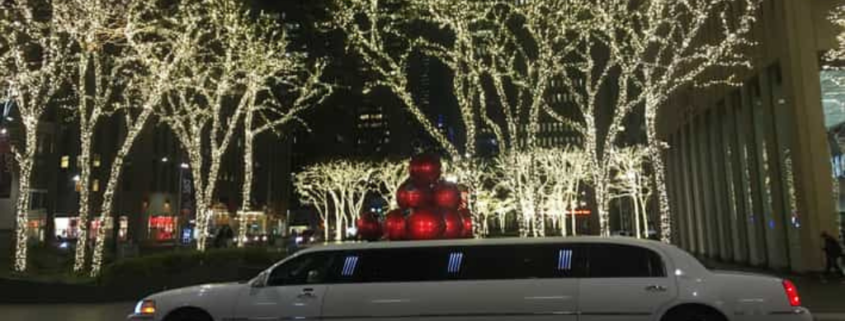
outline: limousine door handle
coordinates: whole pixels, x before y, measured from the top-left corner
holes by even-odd
[[[309,288],[307,288],[302,290],[302,294],[301,292],[297,297],[299,299],[311,299],[316,298],[316,296],[313,292],[313,289]]]
[[[649,286],[648,286],[644,289],[648,292],[665,292],[668,290],[665,286],[657,285],[651,285]]]

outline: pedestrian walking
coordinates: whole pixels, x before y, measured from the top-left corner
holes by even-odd
[[[823,250],[826,257],[827,264],[825,270],[825,274],[831,274],[839,276],[845,276],[845,272],[842,268],[839,261],[843,254],[842,248],[837,239],[833,237],[826,232],[823,232],[821,236],[823,240],[824,244]]]

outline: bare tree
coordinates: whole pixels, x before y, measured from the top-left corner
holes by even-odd
[[[699,89],[725,85],[731,86],[739,84],[734,72],[751,68],[751,60],[748,54],[755,43],[749,39],[761,4],[759,0],[660,1],[623,0],[615,1],[595,7],[596,14],[605,18],[601,28],[596,29],[627,77],[632,88],[628,93],[631,97],[620,101],[616,109],[630,108],[632,102],[644,106],[646,132],[660,209],[661,239],[669,243],[671,236],[671,227],[670,205],[666,188],[663,154],[668,145],[658,139],[657,122],[658,110],[680,91],[691,88]],[[612,131],[621,126],[622,119],[615,119],[610,129]]]
[[[197,206],[197,247],[201,252],[205,249],[211,215],[210,205],[213,201],[222,160],[244,115],[253,101],[249,91],[244,90],[245,82],[252,71],[248,67],[249,49],[260,44],[265,39],[257,36],[261,30],[245,8],[245,4],[234,0],[204,0],[181,4],[175,17],[167,19],[173,23],[172,30],[176,32],[189,32],[202,41],[202,49],[178,70],[178,77],[174,82],[177,88],[166,95],[167,99],[158,112],[163,122],[167,124],[186,151],[191,168]]]
[[[129,2],[117,0],[62,0],[54,7],[53,14],[60,22],[58,28],[67,36],[74,51],[72,55],[73,70],[71,83],[77,98],[72,110],[78,126],[80,151],[78,156],[79,178],[79,244],[76,248],[74,271],[79,272],[85,268],[89,221],[91,213],[90,199],[93,187],[92,178],[94,136],[101,123],[116,113],[125,101],[123,93],[134,71],[129,67],[138,61],[131,56],[135,52],[129,49],[126,37],[127,15],[129,11]],[[106,230],[108,216],[101,216],[100,230]],[[112,199],[111,193],[103,196]],[[135,141],[133,136],[129,146]]]
[[[19,140],[13,141],[12,148],[18,171],[18,190],[16,204],[15,271],[22,272],[27,268],[27,231],[33,168],[35,163],[39,137],[39,124],[45,114],[61,93],[61,89],[67,76],[67,64],[70,52],[68,44],[63,39],[59,25],[63,22],[50,12],[58,5],[55,1],[18,0],[16,1],[0,1],[0,72],[5,98],[15,110],[20,122],[17,132],[9,131],[9,135],[20,134]]]
[[[245,40],[251,46],[242,50],[243,70],[247,72],[242,82],[245,113],[244,125],[245,143],[243,164],[245,176],[242,188],[242,201],[241,210],[246,211],[251,209],[254,162],[254,144],[257,137],[262,134],[272,132],[280,136],[283,128],[292,123],[306,124],[299,116],[302,112],[319,105],[333,93],[333,87],[320,80],[326,64],[322,61],[318,61],[311,67],[304,54],[292,51],[284,28],[268,16],[262,16],[255,25],[256,34]],[[285,87],[287,99],[279,98],[273,87]]]
[[[409,177],[408,161],[383,161],[378,163],[372,177],[376,185],[374,189],[388,204],[389,210],[399,208],[397,201],[395,197],[400,187]]]
[[[562,236],[576,235],[576,219],[581,188],[590,177],[588,169],[589,165],[586,155],[582,150],[573,148],[564,149],[548,149],[537,157],[544,176],[549,180],[545,198],[544,209],[548,215],[556,221]],[[571,216],[572,222],[566,222],[567,215]]]
[[[409,25],[417,19],[426,19],[422,17],[416,17],[406,1],[390,0],[335,0],[330,27],[342,31],[346,34],[347,50],[362,58],[367,68],[376,76],[375,80],[367,83],[364,92],[368,93],[376,88],[385,88],[398,98],[407,110],[452,158],[460,158],[461,154],[458,149],[428,118],[413,97],[408,70],[414,54],[418,54],[423,43],[421,37],[411,34]]]
[[[323,230],[324,240],[330,240],[329,225],[332,213],[331,208],[332,202],[330,192],[325,181],[328,177],[321,175],[315,166],[311,166],[295,176],[294,186],[297,192],[300,196],[300,200],[305,204],[310,204],[315,208],[319,216],[323,226]]]
[[[631,147],[621,148],[617,153],[613,155],[611,162],[614,170],[614,176],[612,188],[616,198],[630,198],[633,204],[634,222],[634,230],[637,238],[647,238],[649,227],[648,202],[652,195],[652,190],[650,182],[651,178],[648,174],[647,169],[650,149],[644,146],[633,146]]]
[[[117,152],[112,160],[100,210],[100,222],[106,222],[113,210],[114,200],[123,170],[124,162],[141,133],[156,116],[155,112],[160,108],[166,94],[176,89],[172,86],[179,76],[179,71],[197,55],[202,39],[197,37],[199,25],[191,25],[187,28],[173,30],[165,19],[150,19],[150,17],[162,17],[166,15],[166,11],[152,3],[145,1],[138,1],[128,4],[123,31],[127,44],[124,50],[128,51],[124,56],[131,67],[132,75],[123,75],[127,80],[122,92],[124,101],[117,114],[122,120],[125,132]],[[97,233],[92,262],[91,276],[98,275],[101,269],[106,229],[100,228]]]
[[[323,212],[325,219],[325,229],[329,229],[329,221],[333,219],[335,226],[334,241],[341,241],[347,228],[352,227],[360,216],[367,196],[372,189],[370,182],[377,171],[370,163],[355,161],[340,160],[315,164],[305,168],[303,172],[297,175],[296,185],[297,191],[313,204],[315,200],[323,205],[322,209],[328,210],[330,206],[333,210],[330,214]],[[315,204],[320,212],[321,208]]]

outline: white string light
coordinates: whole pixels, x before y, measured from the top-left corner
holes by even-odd
[[[648,164],[649,156],[649,148],[642,146],[632,146],[619,149],[617,153],[613,155],[611,162],[614,173],[612,189],[615,198],[627,198],[631,199],[633,206],[634,230],[636,238],[647,238],[649,229],[648,201],[652,196],[651,180],[648,176],[645,168]]]
[[[340,160],[316,164],[306,167],[302,172],[297,174],[294,183],[297,191],[305,202],[315,206],[324,224],[324,232],[328,238],[329,222],[333,220],[335,224],[334,241],[342,241],[344,233],[348,227],[353,227],[363,211],[367,194],[374,188],[371,182],[378,171],[375,165],[365,162]],[[329,203],[334,211],[329,211]]]
[[[671,212],[665,178],[664,152],[669,146],[658,138],[657,127],[658,109],[664,106],[678,91],[691,88],[700,89],[724,85],[732,86],[740,84],[733,74],[739,69],[751,69],[751,62],[747,52],[756,44],[749,39],[755,23],[760,0],[676,1],[648,1],[644,2],[623,0],[595,7],[594,10],[605,24],[598,29],[623,72],[633,76],[625,82],[639,90],[635,91],[623,90],[624,96],[617,101],[617,110],[624,110],[641,104],[645,106],[645,127],[657,191],[660,218],[661,240],[670,243],[672,231]],[[624,121],[624,113],[618,113],[611,127],[611,132]]]
[[[38,125],[52,100],[57,98],[68,72],[65,66],[70,52],[66,42],[62,41],[57,27],[61,22],[54,16],[46,17],[35,14],[42,9],[43,4],[26,1],[2,2],[0,13],[0,80],[7,96],[2,98],[12,102],[19,115],[20,127],[23,143],[23,147],[13,139],[12,149],[18,169],[18,193],[16,203],[15,261],[13,269],[17,272],[25,272],[27,265],[28,211],[30,204],[31,183],[39,135]],[[19,134],[11,129],[8,134],[13,135]],[[32,52],[41,52],[33,56]]]

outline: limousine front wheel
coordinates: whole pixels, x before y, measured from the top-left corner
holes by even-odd
[[[727,319],[718,311],[709,307],[694,305],[690,305],[688,306],[682,306],[674,308],[667,313],[660,321],[727,321]]]
[[[212,317],[209,314],[202,310],[194,308],[180,308],[168,314],[164,321],[213,321]]]

